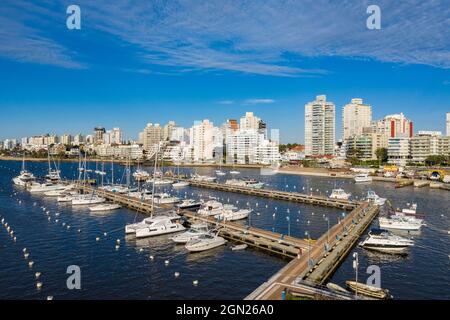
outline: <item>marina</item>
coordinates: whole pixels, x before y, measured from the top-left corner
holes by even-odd
[[[134,264],[140,272],[146,273],[143,268],[150,268],[149,261],[163,261],[163,268],[158,273],[175,264],[182,279],[191,272],[185,270],[191,264],[208,265],[213,257],[225,257],[220,259],[220,271],[230,262],[229,272],[244,272],[245,265],[236,266],[236,261],[244,261],[248,259],[260,260],[257,274],[250,279],[242,279],[242,291],[231,291],[224,288],[215,293],[218,297],[228,297],[262,299],[281,299],[283,289],[288,288],[293,295],[317,292],[337,298],[339,295],[321,287],[327,280],[345,285],[345,281],[353,279],[352,270],[348,265],[351,250],[356,250],[363,256],[372,257],[373,253],[354,246],[374,222],[378,211],[370,208],[378,208],[362,200],[367,194],[367,190],[372,189],[379,195],[387,198],[391,201],[398,201],[392,192],[399,192],[393,186],[387,194],[377,183],[355,185],[345,180],[340,181],[338,186],[351,192],[357,200],[349,202],[328,199],[326,192],[330,193],[335,184],[329,184],[323,179],[279,175],[264,178],[267,185],[264,189],[234,191],[222,188],[223,180],[210,186],[208,182],[178,190],[160,186],[162,192],[167,192],[183,200],[188,195],[197,199],[196,195],[206,199],[211,196],[225,203],[229,201],[239,208],[251,208],[253,211],[245,221],[219,221],[212,216],[201,217],[193,211],[182,210],[182,215],[189,220],[198,223],[207,223],[219,231],[219,236],[227,239],[228,243],[200,253],[186,253],[184,246],[179,246],[171,241],[172,235],[138,239],[131,239],[123,236],[125,222],[105,225],[86,240],[84,246],[90,247],[89,242],[98,248],[105,246],[105,240],[109,238],[111,254],[120,256],[124,250],[129,254],[134,251],[141,265]],[[79,219],[101,219],[106,222],[115,220],[119,217],[127,217],[128,222],[138,221],[136,214],[145,217],[152,213],[151,201],[135,199],[126,195],[95,188],[95,194],[123,207],[102,215],[102,211],[86,215],[87,208],[59,205],[55,198],[23,193],[22,189],[13,190],[10,181],[2,181],[2,198],[6,190],[10,190],[12,197],[21,197],[21,203],[15,200],[15,206],[19,208],[27,203],[31,211],[43,212],[45,217],[51,219],[47,223],[63,226],[64,231],[69,238],[84,236],[86,231],[81,225],[75,222]],[[196,276],[192,273],[192,277],[183,284],[176,280],[170,293],[155,292],[156,296],[180,297],[177,288],[181,286],[192,295],[192,282],[196,280],[201,287],[211,294],[204,286],[210,281],[214,281],[214,276]],[[61,287],[58,291],[43,278],[40,291],[30,291],[30,296],[43,295],[51,289],[51,295],[56,297],[69,295]],[[297,189],[303,184],[307,190],[314,183],[313,201],[307,200],[311,195],[304,197],[292,197],[294,180],[298,181]],[[2,216],[18,227],[14,227],[18,244],[26,237],[9,212],[0,207]],[[413,256],[424,249],[420,242],[425,240],[423,234],[416,237],[416,245],[410,249],[409,256]],[[327,210],[334,217],[328,231],[323,218]],[[48,254],[37,247],[28,246],[32,256],[40,252],[49,259]],[[262,194],[252,198],[253,191],[263,191],[277,195],[266,197]],[[61,176],[70,177],[71,168],[63,167]],[[42,271],[40,259],[33,257],[34,267]],[[434,225],[433,220],[437,218],[442,223],[442,217],[427,217],[427,224]],[[88,195],[92,193],[94,186],[82,185]],[[258,170],[246,169],[245,175],[256,175]],[[236,250],[232,249],[239,244],[245,244],[248,249]],[[18,163],[13,163],[14,172],[11,171],[11,178],[19,167]],[[437,232],[427,226],[421,233]],[[156,210],[163,209],[168,205],[156,204]],[[314,263],[312,270],[308,264],[312,255]],[[96,268],[90,263],[86,261],[89,271]],[[274,189],[276,181],[281,179],[278,190]],[[394,258],[393,262],[385,262],[385,265],[400,263]],[[347,299],[353,296],[342,294],[340,298]],[[160,257],[158,253],[161,249],[167,253]],[[387,280],[383,280],[389,289],[392,287]],[[39,176],[35,167],[29,170]],[[324,251],[324,244],[329,244],[328,251]],[[395,275],[383,274],[384,279]],[[448,241],[447,234],[440,241]],[[403,265],[408,264],[408,260],[401,260]],[[333,205],[333,201],[339,202],[339,206]],[[399,296],[394,287],[394,296]],[[271,268],[263,267],[266,262]],[[121,242],[117,244],[115,240],[120,238]],[[290,185],[290,190],[286,190],[286,185]],[[85,251],[80,247],[77,252]],[[209,169],[205,169],[205,176]],[[304,234],[308,228],[308,235]],[[442,284],[445,288],[445,279]],[[45,211],[39,209],[45,207]]]

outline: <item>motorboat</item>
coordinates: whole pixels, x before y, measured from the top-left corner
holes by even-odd
[[[384,229],[377,229],[373,228],[369,233],[366,239],[359,244],[366,249],[372,250],[389,253],[404,253],[409,247],[414,245],[414,242],[412,240],[395,235]]]
[[[159,193],[154,195],[154,203],[159,204],[171,204],[180,202],[180,199],[177,197],[172,196],[166,193]]]
[[[387,200],[386,198],[379,197],[374,191],[370,190],[367,193],[367,199],[366,197],[367,202],[370,202],[380,206],[384,205]]]
[[[332,192],[329,197],[331,199],[347,200],[349,199],[351,195],[350,193],[346,193],[342,188],[337,188],[339,189],[333,189]]]
[[[68,194],[72,194],[72,195],[77,193],[76,191],[72,191],[73,187],[69,185],[70,186],[67,186],[63,189],[53,190],[45,192],[44,195],[48,197],[57,197],[62,196]]]
[[[176,215],[162,215],[160,216],[155,216],[149,219],[145,219],[144,225],[142,225],[135,229],[136,238],[141,238],[155,236],[165,234],[173,233],[185,230],[184,226],[178,222],[180,216]]]
[[[423,225],[423,220],[412,217],[394,215],[389,217],[382,217],[378,218],[380,228],[385,229],[403,230],[410,231],[416,231],[420,230]]]
[[[173,184],[174,182],[173,180],[169,179],[151,179],[147,181],[155,185],[155,186],[166,185]]]
[[[58,170],[49,170],[49,173],[44,177],[46,182],[56,184],[54,183],[58,183],[60,180],[60,171]]]
[[[180,203],[176,205],[178,208],[182,210],[197,209],[201,207],[202,203],[198,201],[196,201],[192,199],[185,199]]]
[[[391,296],[388,290],[373,286],[372,286],[354,281],[346,281],[346,284],[349,289],[359,294],[374,298],[381,299],[389,299]]]
[[[103,203],[98,205],[90,207],[89,206],[89,210],[93,212],[106,211],[110,211],[118,209],[122,208],[121,207],[121,205],[112,203]]]
[[[146,171],[141,169],[137,169],[133,174],[133,176],[136,180],[143,181],[148,180],[150,178],[150,174]]]
[[[251,179],[241,179],[243,180],[237,179],[230,179],[226,181],[225,184],[230,185],[242,187],[248,187],[257,189],[261,189],[264,185],[264,183],[256,181],[257,180]]]
[[[234,170],[230,171],[230,174],[233,175],[239,175],[240,173],[240,172],[236,170]]]
[[[177,182],[172,184],[172,187],[175,188],[179,188],[186,187],[190,185],[190,183],[186,181],[179,181]]]
[[[88,194],[84,194],[82,195],[74,196],[72,200],[72,205],[83,205],[98,204],[102,203],[106,201],[106,199],[97,195]]]
[[[416,215],[417,209],[417,204],[415,203],[411,203],[413,204],[410,204],[408,208],[403,208],[401,212],[402,213],[405,215]]]
[[[226,242],[226,240],[216,234],[215,235],[211,234],[205,234],[203,235],[198,237],[186,243],[185,247],[188,251],[193,252],[199,252],[208,250],[224,245]]]
[[[57,197],[57,202],[72,202],[73,198],[74,200],[75,195],[67,194],[62,195]]]
[[[357,183],[370,182],[372,182],[372,177],[367,173],[362,173],[360,174],[359,174],[354,177],[354,181]]]
[[[252,211],[253,210],[247,209],[234,210],[230,209],[224,209],[221,214],[220,214],[214,217],[219,220],[226,221],[232,221],[241,220],[247,218]]]
[[[210,200],[203,204],[203,205],[197,212],[199,215],[204,216],[214,216],[222,213],[224,207],[222,203],[215,200]]]
[[[175,243],[186,243],[192,240],[197,238],[202,235],[207,234],[209,233],[208,226],[205,224],[194,224],[192,225],[191,225],[190,229],[180,234],[174,236],[172,239]]]
[[[246,244],[239,244],[241,245],[236,245],[231,248],[232,251],[239,251],[247,249],[248,245]]]
[[[45,183],[33,183],[27,186],[29,187],[28,191],[31,193],[41,193],[58,190],[63,190],[67,187],[66,186],[61,184]]]

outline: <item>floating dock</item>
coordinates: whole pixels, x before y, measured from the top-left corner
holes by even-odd
[[[290,192],[267,189],[257,189],[248,187],[223,184],[219,183],[199,181],[192,179],[188,180],[191,186],[228,192],[239,193],[248,195],[287,201],[330,207],[338,208],[346,210],[353,210],[358,206],[359,202],[339,199],[331,199],[326,197],[310,195],[294,192]]]

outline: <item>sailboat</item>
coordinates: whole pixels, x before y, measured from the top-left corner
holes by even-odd
[[[21,186],[25,187],[35,181],[35,179],[34,175],[30,172],[27,171],[25,167],[25,152],[23,155],[22,168],[19,176],[13,178],[12,180],[15,185]]]
[[[62,190],[66,188],[66,186],[60,183],[60,172],[55,163],[55,169],[52,169],[50,158],[50,148],[48,145],[48,174],[44,177],[46,182],[42,183],[37,183],[33,182],[27,186],[29,187],[28,191],[32,193],[46,192],[51,191],[58,190]]]

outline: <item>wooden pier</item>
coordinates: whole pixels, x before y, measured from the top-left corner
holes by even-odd
[[[303,251],[301,255],[294,259],[249,295],[245,299],[266,300],[274,300],[281,299],[283,290],[288,286],[294,286],[299,283],[322,284],[331,276],[345,258],[351,249],[356,243],[359,238],[379,212],[378,206],[371,205],[363,203],[332,228],[318,239],[307,251]]]
[[[221,191],[245,194],[247,195],[288,201],[330,207],[338,208],[349,211],[355,209],[360,203],[353,201],[338,199],[331,199],[326,197],[304,194],[296,192],[290,192],[267,189],[257,189],[249,187],[229,185],[225,184],[210,182],[199,181],[191,179],[188,182],[195,187],[206,188]]]
[[[278,272],[249,295],[245,299],[281,299],[283,291],[289,288],[289,292],[294,295],[301,295],[318,294],[327,296],[325,288],[316,289],[318,285],[323,285],[326,281],[335,271],[370,224],[379,211],[379,207],[365,202],[358,203],[339,200],[334,200],[300,194],[231,186],[214,183],[194,182],[193,185],[217,190],[235,192],[304,203],[349,209],[354,208],[339,223],[333,226],[316,241],[301,239],[249,226],[236,222],[220,221],[212,217],[202,216],[186,210],[179,211],[179,214],[192,222],[201,222],[214,225],[218,230],[221,236],[234,242],[247,244],[251,247],[292,260]],[[99,189],[85,184],[77,184],[77,188],[87,193],[95,193],[109,200],[136,211],[148,214],[154,210],[150,201],[144,201],[121,194]],[[328,292],[328,296],[337,298],[333,293]],[[169,208],[169,205],[158,205],[162,208]]]

